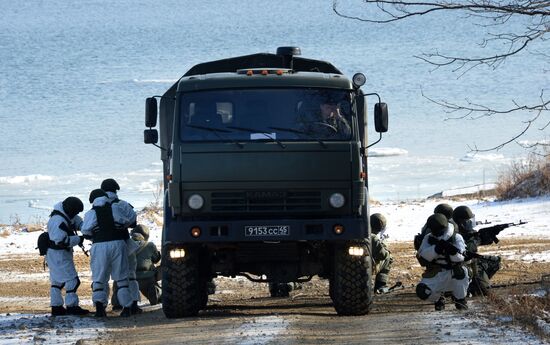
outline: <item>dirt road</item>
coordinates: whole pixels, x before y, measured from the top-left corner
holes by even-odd
[[[217,293],[210,298],[207,309],[194,318],[174,320],[166,319],[159,306],[149,306],[143,301],[145,313],[124,319],[111,312],[103,324],[107,333],[92,341],[87,340],[83,343],[116,344],[299,344],[363,344],[368,342],[378,344],[443,344],[540,343],[536,338],[517,331],[507,325],[497,324],[495,328],[485,312],[485,299],[475,299],[470,302],[472,308],[465,312],[457,312],[449,301],[446,311],[435,313],[432,305],[421,301],[415,296],[413,286],[419,279],[422,270],[415,260],[411,243],[391,243],[395,259],[391,277],[393,281],[403,281],[405,289],[383,295],[377,295],[372,312],[368,316],[354,317],[340,317],[336,315],[328,295],[328,286],[326,281],[315,279],[292,292],[290,298],[270,298],[266,284],[253,283],[243,279],[216,278]],[[16,255],[0,259],[0,272],[3,278],[0,282],[0,312],[17,312],[44,313],[48,311],[49,293],[48,273],[43,271],[41,259],[26,255]],[[550,271],[550,263],[536,260],[525,261],[526,255],[543,252],[550,247],[550,240],[532,239],[506,239],[490,250],[505,253],[503,267],[494,278],[495,283],[539,280],[541,275]],[[90,283],[87,257],[77,254],[77,264],[83,282],[79,291],[83,304],[90,306]]]
[[[312,296],[308,294],[299,294],[290,299],[274,299],[266,297],[236,301],[213,302],[198,317],[180,320],[167,320],[160,310],[150,310],[129,320],[114,318],[105,324],[110,334],[110,338],[99,343],[106,344],[289,344],[447,344],[453,343],[472,344],[514,343],[519,344],[531,343],[529,336],[498,326],[492,329],[487,320],[480,318],[478,314],[482,308],[480,300],[472,304],[472,309],[466,312],[457,312],[450,304],[445,312],[433,313],[433,306],[420,302],[409,288],[398,292],[377,297],[374,309],[369,315],[360,317],[337,317],[328,296]]]

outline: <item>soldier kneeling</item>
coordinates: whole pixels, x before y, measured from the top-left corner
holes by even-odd
[[[445,300],[443,294],[447,291],[451,291],[456,309],[467,309],[466,297],[468,288],[469,280],[468,272],[464,264],[464,258],[465,244],[461,234],[454,234],[454,226],[448,222],[447,218],[442,214],[436,213],[429,217],[427,221],[427,225],[430,229],[430,233],[424,237],[421,244],[417,256],[426,262],[426,270],[423,275],[423,278],[416,288],[416,294],[423,300],[427,300],[435,302],[435,310],[443,310],[445,306]]]

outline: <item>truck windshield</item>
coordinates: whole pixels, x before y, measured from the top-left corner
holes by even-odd
[[[300,88],[278,89],[254,89],[217,90],[192,92],[184,94],[181,99],[180,126],[180,140],[185,141],[254,141],[261,140],[278,142],[283,141],[346,141],[351,139],[353,122],[350,91],[329,89]]]

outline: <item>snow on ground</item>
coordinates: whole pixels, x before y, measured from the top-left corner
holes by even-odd
[[[0,345],[9,344],[30,344],[43,343],[68,344],[83,343],[83,340],[90,340],[97,339],[100,334],[105,332],[105,326],[103,321],[89,317],[72,317],[68,316],[58,317],[52,317],[48,314],[11,314],[0,314]]]
[[[371,213],[379,212],[385,215],[388,221],[386,232],[390,241],[411,241],[420,230],[438,203],[445,202],[454,207],[468,205],[476,215],[476,220],[492,223],[478,227],[490,226],[495,224],[524,221],[529,223],[516,227],[511,227],[500,233],[499,237],[527,236],[550,237],[548,226],[550,222],[550,197],[533,198],[500,202],[494,202],[470,200],[462,202],[435,200],[400,202],[384,202],[371,206]],[[61,317],[53,318],[46,314],[0,314],[0,345],[13,343],[30,344],[38,342],[51,343],[68,343],[73,344],[80,339],[97,339],[100,333],[105,329],[103,323],[92,317]],[[0,251],[3,255],[0,260],[4,260],[10,255],[39,255],[35,245],[41,231],[19,231],[12,226],[0,225]],[[160,246],[161,228],[156,221],[141,217],[137,219],[150,228],[152,241]],[[452,342],[457,340],[451,335],[465,331],[460,323],[453,323],[452,327],[446,326],[442,329],[440,341],[447,339]],[[539,342],[512,328],[506,328],[506,338],[532,343]],[[539,253],[532,253],[520,258],[526,261],[550,261],[550,250]],[[14,280],[19,278],[6,272],[0,272],[2,279]],[[481,319],[477,321],[482,329],[487,327]],[[44,279],[48,279],[47,274],[36,273]],[[491,343],[481,340],[475,344]],[[508,252],[509,256],[516,255]]]
[[[377,205],[371,205],[370,213],[383,213],[387,220],[386,234],[390,241],[412,241],[415,235],[419,232],[434,209],[440,203],[447,203],[455,208],[461,205],[467,205],[475,215],[477,221],[490,222],[490,224],[479,225],[477,229],[502,223],[509,223],[523,221],[528,223],[517,227],[510,227],[504,230],[499,234],[499,238],[524,236],[545,237],[550,237],[550,231],[548,227],[550,223],[550,197],[540,197],[536,198],[494,202],[471,200],[458,202],[446,200],[434,200],[403,202],[384,202]]]

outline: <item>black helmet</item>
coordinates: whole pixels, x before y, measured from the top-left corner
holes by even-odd
[[[436,213],[427,218],[427,226],[430,230],[432,234],[433,235],[437,237],[441,236],[444,233],[448,226],[448,221],[444,214],[438,213]]]
[[[100,197],[107,196],[107,195],[104,190],[100,189],[95,189],[90,193],[89,197],[89,201],[91,205],[92,204],[96,198]]]
[[[446,216],[448,218],[446,219],[451,219],[453,215],[453,209],[450,205],[445,203],[440,203],[442,204],[437,205],[434,210],[434,213],[440,213]]]
[[[386,228],[386,221],[385,217],[381,214],[379,213],[375,213],[370,216],[370,220],[371,230],[373,234],[378,234],[378,233]]]
[[[470,209],[469,207],[462,205],[463,206],[458,206],[453,212],[452,219],[457,223],[459,223],[464,220],[470,219],[474,217],[474,215]]]
[[[84,210],[84,207],[82,202],[79,198],[71,196],[71,197],[66,198],[62,203],[63,209],[66,214],[70,218],[72,218],[76,216],[76,215]]]
[[[120,188],[118,184],[114,179],[110,178],[109,179],[105,179],[101,184],[101,189],[106,192],[112,192],[116,193]]]
[[[149,230],[147,226],[140,224],[139,224],[134,228],[132,229],[131,233],[134,234],[141,234],[146,241],[148,240],[149,236]]]

